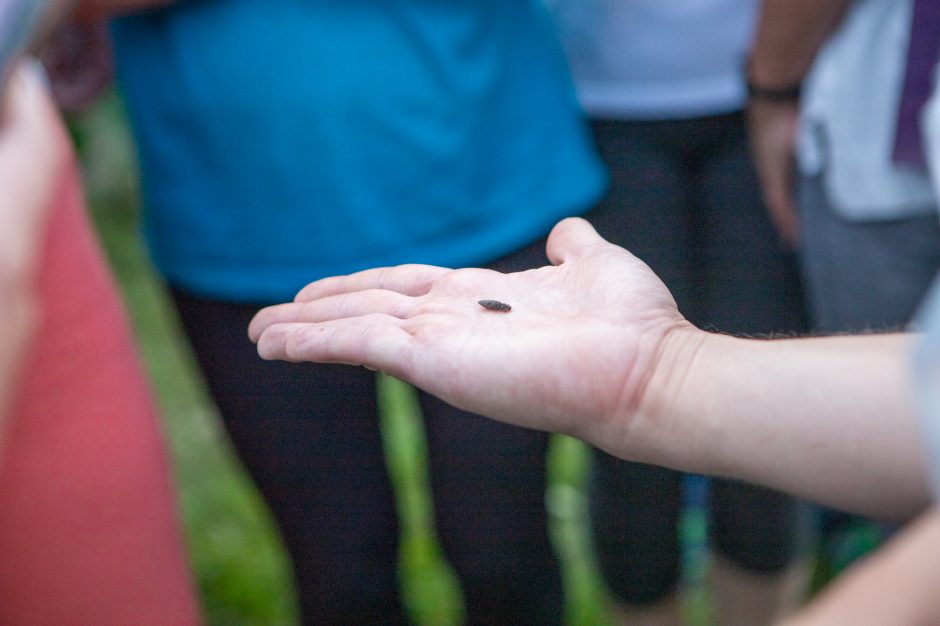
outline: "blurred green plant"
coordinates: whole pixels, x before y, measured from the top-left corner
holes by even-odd
[[[146,258],[137,230],[137,185],[131,144],[117,98],[112,95],[70,124],[79,142],[90,209],[102,241],[125,296],[143,358],[164,419],[164,430],[171,452],[188,551],[208,622],[217,625],[284,625],[297,623],[289,566],[272,521],[255,489],[235,460],[170,307],[163,288]]]

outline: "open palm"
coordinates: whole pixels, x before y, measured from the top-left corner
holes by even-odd
[[[551,266],[510,274],[478,269],[455,270],[416,265],[370,270],[347,276],[323,279],[305,287],[293,303],[266,308],[254,319],[248,332],[264,358],[358,364],[383,371],[413,384],[461,408],[522,426],[586,436],[589,424],[593,435],[630,422],[610,418],[637,405],[655,364],[662,342],[671,330],[686,325],[668,291],[648,267],[626,251],[603,240],[586,221],[576,218],[563,221],[551,233],[547,248]],[[512,306],[509,312],[489,310],[478,302],[492,299]]]

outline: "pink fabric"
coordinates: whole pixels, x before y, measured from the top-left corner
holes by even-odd
[[[14,397],[4,452],[0,457],[0,624],[33,626],[74,624],[115,625],[191,625],[200,621],[176,516],[174,497],[154,408],[117,292],[84,215],[79,182],[74,165],[64,178],[50,217],[40,281],[43,317]]]

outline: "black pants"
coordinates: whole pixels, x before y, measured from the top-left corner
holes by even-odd
[[[593,127],[599,151],[610,169],[611,186],[598,210],[622,216],[613,222],[597,224],[599,232],[611,241],[629,249],[652,268],[672,291],[682,313],[699,327],[741,334],[802,331],[805,323],[795,260],[781,250],[765,211],[749,155],[743,115],[733,114],[681,121],[643,122],[595,122]],[[681,555],[676,529],[681,507],[681,476],[674,471],[624,462],[597,451],[592,482],[591,512],[599,560],[610,589],[623,601],[633,604],[653,603],[668,594],[677,584]],[[710,492],[710,535],[713,547],[738,564],[755,572],[774,572],[790,563],[799,545],[802,511],[797,502],[782,494],[728,480],[713,480]]]
[[[397,589],[396,564],[399,533],[395,506],[379,433],[374,374],[355,367],[261,361],[246,335],[247,324],[260,306],[199,299],[174,288],[173,298],[210,390],[240,456],[276,518],[294,566],[303,619],[306,624],[407,624]],[[547,434],[504,425],[456,409],[422,392],[420,399],[427,431],[431,486],[439,538],[461,581],[466,602],[468,624],[560,624],[562,619],[562,591],[559,571],[549,543],[544,502]],[[489,266],[502,271],[516,271],[546,264],[543,241],[538,242]]]

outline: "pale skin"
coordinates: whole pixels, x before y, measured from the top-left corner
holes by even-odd
[[[925,465],[907,386],[906,369],[911,337],[894,335],[779,340],[739,339],[698,330],[683,318],[666,288],[645,264],[624,250],[601,239],[586,221],[573,217],[555,226],[546,249],[553,265],[509,275],[481,269],[453,270],[427,266],[384,268],[318,281],[301,290],[294,302],[265,309],[253,321],[248,332],[263,358],[360,364],[396,376],[465,409],[520,426],[574,435],[618,456],[688,471],[730,476],[773,487],[817,501],[873,515],[902,517],[920,510],[928,500]],[[510,313],[491,312],[478,305],[479,299],[496,299],[513,305]]]
[[[835,581],[806,609],[785,624],[785,626],[826,626],[848,624],[855,626],[882,626],[886,624],[929,626],[940,624],[940,597],[937,593],[940,576],[940,513],[935,507],[920,517],[884,547]]]
[[[685,321],[665,287],[643,263],[624,250],[602,240],[588,223],[575,217],[561,222],[550,235],[547,251],[553,265],[515,274],[418,266],[379,269],[314,282],[299,293],[295,302],[264,309],[253,321],[248,332],[263,358],[357,364],[389,373],[437,395],[459,407],[521,426],[571,434],[621,457],[696,472],[730,476],[780,489],[812,500],[876,516],[904,518],[923,508],[929,500],[924,453],[907,383],[909,354],[913,338],[903,334],[801,339],[739,339],[701,331]],[[908,547],[856,568],[849,579],[792,619],[791,625],[883,623],[884,613],[863,610],[881,601],[873,589],[911,601],[902,623],[929,624],[938,616],[932,590],[940,580],[940,533],[917,530],[901,535]],[[479,299],[496,299],[512,305],[511,313],[489,311],[477,304]],[[904,572],[911,570],[929,573],[912,582]]]
[[[800,83],[808,71],[818,51],[840,20],[851,0],[763,0],[748,67],[749,80],[762,88],[783,89]],[[799,223],[794,193],[795,168],[794,153],[800,111],[798,102],[773,102],[765,100],[752,100],[748,106],[748,119],[752,151],[770,216],[782,240],[794,246],[799,239]]]
[[[0,138],[0,187],[3,191],[0,207],[0,327],[3,331],[0,335],[0,440],[2,440],[2,420],[21,359],[36,322],[37,310],[35,278],[42,234],[48,210],[65,162],[64,137],[37,69],[25,62],[18,67],[11,79],[4,97]]]
[[[940,624],[940,605],[933,599],[940,563],[934,555],[940,555],[940,514],[933,513],[917,526],[905,532],[875,558],[857,567],[792,622],[792,626],[812,626],[824,624]],[[750,79],[761,86],[780,88],[800,82],[829,34],[838,24],[851,0],[764,0],[751,56]],[[799,220],[794,196],[794,151],[800,111],[798,104],[755,101],[750,102],[748,113],[752,149],[770,215],[782,239],[792,245],[799,239]]]
[[[457,273],[429,268],[381,272],[311,287],[302,298],[310,304],[264,312],[251,328],[256,339],[271,322],[283,320],[300,326],[271,328],[262,342],[262,353],[300,360],[345,361],[382,369],[422,386],[462,406],[527,426],[571,432],[619,454],[704,471],[751,474],[758,480],[792,464],[793,453],[761,471],[761,460],[777,453],[786,434],[776,432],[783,411],[790,417],[796,407],[772,406],[748,424],[735,427],[736,412],[719,413],[727,398],[714,397],[698,428],[688,420],[698,386],[710,386],[708,364],[740,353],[760,368],[772,353],[701,338],[675,311],[670,298],[644,282],[657,283],[619,252],[597,249],[581,258],[562,240],[572,234],[555,231],[556,261],[567,268],[547,268],[509,278],[475,270]],[[881,560],[852,575],[860,584],[839,586],[792,624],[883,623],[887,614],[910,623],[929,623],[918,610],[927,605],[915,582],[894,574],[908,571],[909,549],[895,558]],[[771,150],[760,171],[774,193],[768,200],[781,235],[792,242],[797,229],[789,189],[796,107],[772,111],[756,122],[761,132],[759,150]],[[25,339],[32,315],[18,317],[27,322],[18,326],[8,315],[18,300],[32,306],[28,289],[24,300],[0,298],[0,321],[7,330],[0,346],[0,414],[14,346]],[[903,359],[906,340],[897,336],[876,347],[838,345],[853,350],[863,363],[846,354],[849,368],[877,376],[889,366],[879,361]],[[868,497],[881,491],[880,484],[847,499],[863,509],[899,513],[925,498],[922,480],[915,480],[906,492],[892,498]],[[89,20],[169,4],[172,0],[84,0],[74,19]],[[907,613],[859,611],[859,587],[869,600],[903,580]],[[477,284],[487,292],[476,298],[505,297],[515,308],[506,319],[480,318],[482,309],[464,308],[464,300]],[[828,495],[853,477],[844,467],[817,486],[810,467],[792,477],[795,490]],[[905,406],[895,429],[889,425],[884,460],[891,466],[891,451],[906,451],[911,446],[910,413]],[[640,278],[632,289],[601,277],[605,254]],[[787,430],[807,440],[809,452],[826,446],[823,432],[812,433],[812,418],[806,416]],[[808,344],[781,355],[777,374],[787,376],[802,359],[813,358]],[[713,373],[730,382],[729,395],[741,386],[734,362],[726,362]],[[879,387],[884,403],[903,393],[898,377],[889,375]],[[940,533],[919,533],[910,540],[920,546],[931,540],[927,554],[940,554]],[[777,387],[771,376],[759,381],[784,403],[790,402],[789,386]],[[644,292],[655,293],[662,299],[631,313],[632,304],[644,301]],[[761,387],[753,386],[744,404],[761,404]],[[889,474],[903,478],[913,468],[893,468]],[[765,440],[738,431],[754,426]],[[857,459],[848,445],[839,456]],[[838,420],[828,430],[840,432],[845,420]],[[764,58],[793,59],[791,55],[772,54]],[[735,449],[721,464],[721,450]],[[681,365],[685,354],[694,354],[687,367]],[[818,379],[807,372],[803,378],[813,384]],[[749,441],[763,452],[745,450]],[[358,293],[371,283],[374,293]],[[627,331],[613,331],[624,320]],[[381,276],[401,283],[387,285]],[[830,392],[843,387],[834,380]],[[773,475],[767,484],[781,485]],[[506,287],[496,294],[489,287]]]

